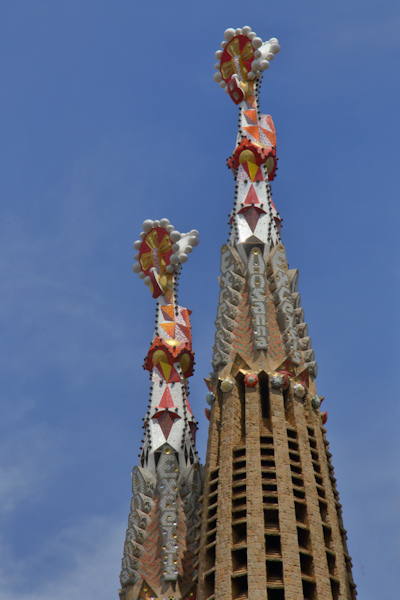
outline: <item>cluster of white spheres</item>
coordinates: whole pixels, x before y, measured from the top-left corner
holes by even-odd
[[[192,230],[188,233],[183,234],[176,230],[168,219],[164,218],[160,220],[154,220],[148,219],[144,221],[142,226],[143,230],[139,240],[135,241],[133,245],[134,249],[138,251],[134,256],[135,262],[132,268],[133,272],[137,273],[147,286],[152,282],[150,277],[145,275],[139,261],[139,253],[144,237],[153,229],[162,227],[169,235],[172,245],[173,254],[170,257],[170,263],[166,268],[166,273],[172,273],[179,270],[180,266],[188,260],[188,255],[199,242],[199,234],[197,230]]]
[[[252,31],[250,27],[246,26],[238,29],[229,28],[224,33],[225,40],[221,44],[222,50],[218,50],[214,55],[218,62],[214,64],[216,72],[213,77],[214,81],[218,83],[228,93],[227,85],[222,76],[220,69],[220,61],[226,46],[235,36],[242,35],[247,37],[251,40],[254,51],[254,59],[251,65],[251,70],[246,77],[250,80],[260,78],[263,71],[269,68],[269,63],[280,50],[279,44],[277,38],[272,38],[264,44],[261,38],[257,37],[255,32]]]

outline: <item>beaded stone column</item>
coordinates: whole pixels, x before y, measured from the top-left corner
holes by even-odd
[[[140,238],[133,246],[138,251],[133,269],[150,289],[153,297],[157,299],[156,322],[153,340],[143,366],[150,372],[151,389],[149,405],[144,421],[145,432],[139,465],[134,468],[132,474],[133,493],[122,562],[120,600],[148,600],[160,597],[175,600],[194,600],[196,592],[194,580],[196,575],[195,560],[197,524],[202,483],[201,470],[195,445],[196,423],[189,403],[187,378],[192,375],[194,360],[192,349],[189,310],[177,304],[177,281],[182,263],[186,262],[189,254],[198,243],[198,232],[194,230],[187,234],[179,234],[166,218],[159,221],[145,220]]]
[[[214,78],[239,108],[239,123],[236,147],[227,162],[235,178],[235,197],[230,219],[230,240],[222,247],[220,287],[211,375],[207,378],[210,427],[205,472],[198,566],[198,600],[354,600],[355,592],[336,487],[325,434],[326,413],[320,413],[321,397],[317,395],[315,384],[317,368],[297,288],[298,270],[289,268],[280,235],[281,219],[272,200],[271,187],[277,168],[275,128],[271,116],[260,114],[258,98],[262,73],[281,49],[275,37],[264,43],[249,27],[225,30],[225,39],[217,52]]]

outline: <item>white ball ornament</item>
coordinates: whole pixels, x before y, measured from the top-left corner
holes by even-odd
[[[221,48],[224,49],[225,49],[225,48],[227,44],[226,40],[225,42],[224,40],[221,44]]]
[[[254,60],[251,64],[251,68],[254,72],[261,69],[261,65],[260,61],[256,60]]]
[[[196,247],[199,243],[199,238],[196,236],[192,236],[192,234],[189,238],[189,243],[192,247]]]
[[[147,233],[153,228],[153,220],[152,220],[149,219],[144,221],[142,227],[144,232]]]
[[[306,391],[305,387],[301,384],[298,384],[300,383],[294,385],[294,394],[300,398],[304,398]]]
[[[248,37],[252,40],[256,37],[256,33],[254,32],[250,32],[248,35]]]
[[[255,79],[256,76],[254,72],[253,71],[249,71],[247,77],[247,78],[251,80]]]
[[[219,50],[215,52],[215,58],[218,60],[220,60],[222,56],[223,52],[222,50]]]
[[[170,263],[173,265],[175,265],[179,263],[179,259],[177,255],[176,254],[172,254],[170,257]]]
[[[242,30],[241,28],[237,28],[235,32],[236,37],[237,36],[242,35]]]
[[[213,75],[213,78],[216,83],[220,83],[222,80],[222,75],[219,71],[217,72]]]
[[[233,380],[230,378],[225,378],[221,383],[220,385],[221,389],[224,393],[231,391],[233,388],[233,384],[234,386]]]
[[[270,49],[272,53],[277,54],[280,52],[280,46],[277,41],[271,45]]]
[[[170,232],[174,231],[174,226],[171,224],[170,224],[166,226],[166,230],[168,233],[172,233]]]
[[[258,50],[257,49],[254,53],[254,57],[257,59],[261,57],[262,55],[262,53]]]
[[[312,405],[314,409],[318,409],[320,407],[321,403],[321,398],[316,395],[315,394],[312,398]]]
[[[178,252],[179,250],[179,244],[175,243],[172,245],[172,249],[174,253]]]
[[[191,245],[187,245],[185,249],[185,253],[188,254],[192,252],[193,248]]]
[[[174,231],[170,232],[170,239],[174,242],[176,242],[180,240],[181,238],[181,234],[179,231],[173,230]]]
[[[268,61],[269,60],[264,60],[262,61],[261,61],[260,65],[262,70],[266,70],[268,69],[270,65]]]
[[[222,80],[219,84],[221,88],[226,88],[226,84],[224,80]]]
[[[141,279],[145,279],[146,276],[144,272],[142,271],[140,271],[139,276]]]
[[[136,253],[133,258],[134,258],[135,261],[139,261],[139,253]]]
[[[160,222],[159,220],[155,220],[153,223],[153,228],[156,228],[160,226]]]
[[[143,281],[145,284],[145,285],[149,286],[151,282],[151,280],[150,276],[146,276],[143,280]]]
[[[282,389],[284,384],[284,378],[278,375],[276,375],[272,377],[270,381],[271,382],[271,386],[275,389]]]
[[[167,265],[165,271],[168,273],[173,273],[175,270],[174,266],[172,264],[168,264],[170,265]]]
[[[214,67],[216,71],[219,71],[220,69],[220,62],[218,62],[214,64]]]
[[[235,36],[235,30],[231,28],[225,30],[224,35],[225,40],[228,42]]]
[[[168,228],[167,227],[169,224],[170,223],[168,219],[166,218],[164,218],[160,220],[160,226],[164,228]]]
[[[215,397],[213,393],[212,392],[208,392],[206,396],[206,400],[209,405],[211,406],[213,403],[215,399]]]
[[[263,43],[261,38],[257,37],[254,37],[252,41],[253,48],[257,49],[260,48]]]
[[[247,26],[246,26],[242,28],[242,34],[246,36],[250,36],[248,35],[250,34],[252,30],[251,31],[251,27]]]
[[[134,264],[132,268],[133,272],[139,274],[141,271],[141,266],[139,262],[138,262],[134,263]]]
[[[140,250],[140,249],[142,242],[141,240],[138,240],[134,242],[133,246],[135,250]]]
[[[182,264],[186,262],[187,262],[188,258],[187,254],[185,253],[181,253],[179,256],[179,260]]]
[[[140,237],[142,241],[145,237],[146,235],[146,232],[142,231],[144,232],[141,232]]]

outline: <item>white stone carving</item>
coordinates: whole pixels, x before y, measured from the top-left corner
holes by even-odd
[[[250,253],[248,261],[248,267],[247,282],[251,305],[254,345],[256,349],[268,350],[267,304],[266,301],[266,290],[267,280],[266,276],[265,265],[262,254],[258,248],[253,248]]]

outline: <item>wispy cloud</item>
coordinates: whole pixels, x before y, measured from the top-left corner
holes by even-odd
[[[65,528],[52,538],[47,538],[39,555],[32,557],[29,570],[25,569],[18,556],[11,556],[9,548],[0,542],[0,595],[3,600],[68,600],[76,599],[95,600],[107,600],[117,598],[118,578],[125,524],[114,518],[92,517],[85,522]],[[32,579],[30,575],[33,565],[37,574]],[[53,564],[56,557],[55,567],[49,570],[48,563]]]
[[[19,508],[22,502],[29,498],[29,502],[35,501],[41,494],[46,493],[46,481],[54,470],[54,456],[56,452],[57,444],[53,434],[38,423],[30,426],[25,422],[23,428],[19,426],[18,419],[14,419],[15,423],[13,428],[12,435],[7,436],[3,435],[0,445],[0,518],[4,518],[11,512]],[[24,412],[28,412],[29,408],[25,408]]]

